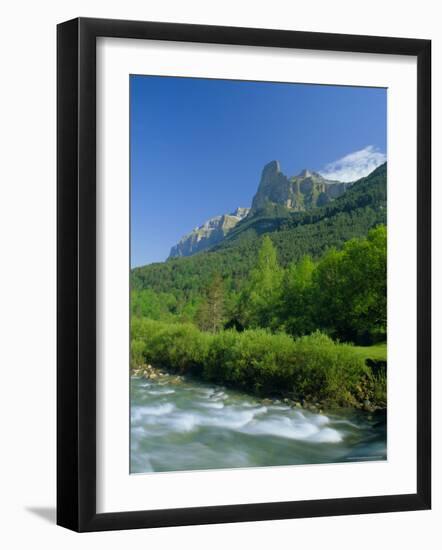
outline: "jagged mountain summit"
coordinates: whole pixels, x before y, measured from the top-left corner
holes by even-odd
[[[250,209],[239,207],[233,213],[216,216],[208,220],[202,225],[197,227],[189,233],[182,237],[178,243],[171,248],[169,258],[184,256],[189,256],[206,249],[220,242],[230,230],[234,227],[243,219],[248,215]]]
[[[181,238],[179,242],[171,248],[169,258],[193,255],[220,243],[226,236],[239,222],[245,218],[264,216],[269,217],[277,216],[291,211],[296,212],[301,212],[325,205],[334,199],[342,195],[353,184],[336,181],[328,180],[315,171],[304,169],[297,176],[288,177],[281,172],[279,161],[274,160],[264,166],[256,194],[253,198],[251,208],[237,208],[233,213],[217,216],[208,220],[203,224]]]
[[[318,173],[307,169],[302,170],[297,176],[288,177],[282,173],[278,161],[272,161],[264,167],[258,189],[253,199],[250,215],[254,215],[258,213],[271,214],[282,208],[292,211],[305,211],[318,206],[323,206],[344,193],[351,184],[337,181],[328,180]]]

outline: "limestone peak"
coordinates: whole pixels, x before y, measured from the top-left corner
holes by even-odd
[[[296,176],[294,177],[298,178],[303,179],[314,177],[320,179],[325,179],[319,173],[309,169],[305,168]]]
[[[272,160],[264,166],[262,173],[262,174],[264,178],[264,175],[276,174],[281,172],[279,160]]]

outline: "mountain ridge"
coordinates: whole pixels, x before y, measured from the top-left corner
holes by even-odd
[[[209,219],[182,237],[176,244],[171,247],[168,259],[179,257],[187,257],[211,248],[221,243],[238,224],[245,219],[256,216],[279,216],[289,212],[303,212],[319,206],[323,206],[345,193],[352,184],[327,179],[317,172],[306,168],[301,171],[298,175],[287,177],[281,170],[279,161],[274,160],[264,165],[256,193],[254,194],[250,208],[239,207],[232,213],[219,215]]]
[[[277,250],[279,262],[284,266],[298,261],[305,255],[310,255],[313,259],[321,257],[327,250],[333,247],[340,249],[347,240],[357,237],[365,237],[370,229],[380,224],[386,224],[387,178],[387,163],[383,163],[367,176],[358,180],[342,195],[324,206],[315,208],[305,212],[292,212],[286,211],[280,216],[248,216],[236,225],[223,241],[201,253],[186,257],[176,257],[164,262],[134,268],[131,272],[131,284],[133,289],[144,289],[149,288],[157,292],[172,292],[182,300],[191,300],[206,288],[215,273],[220,274],[233,289],[239,289],[248,276],[256,261],[257,254],[260,248],[264,234],[268,234]]]
[[[236,224],[247,216],[250,208],[239,207],[230,214],[219,215],[208,219],[202,225],[198,226],[190,232],[183,236],[177,244],[172,247],[169,254],[169,258],[185,256],[189,256],[202,251],[220,242],[225,236]]]
[[[341,195],[349,188],[352,184],[327,179],[317,172],[306,168],[297,175],[288,177],[281,170],[279,162],[274,160],[264,166],[256,194],[253,198],[250,215],[254,215],[263,211],[268,212],[282,206],[291,211],[304,211],[318,206],[322,206]]]

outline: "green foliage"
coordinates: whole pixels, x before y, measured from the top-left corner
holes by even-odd
[[[353,352],[357,354],[365,360],[379,361],[386,362],[387,360],[387,346],[386,342],[381,343],[369,346],[353,346]]]
[[[345,195],[309,212],[297,213],[279,212],[277,217],[270,217],[268,213],[240,222],[220,246],[188,258],[181,258],[133,270],[131,302],[131,367],[147,363],[177,372],[195,374],[207,380],[230,385],[262,395],[271,394],[325,401],[341,405],[356,405],[368,400],[384,407],[386,400],[385,345],[375,353],[376,349],[339,343],[343,341],[365,344],[386,341],[386,252],[385,201],[386,165],[354,185]],[[365,363],[374,364],[373,371]]]
[[[366,366],[364,361],[353,353],[351,345],[337,343],[323,333],[317,332],[310,335],[302,337],[296,341],[296,354],[297,374],[295,384],[299,391],[309,399],[313,398],[335,402],[339,404],[354,405],[368,396],[363,389],[371,375],[370,369]]]
[[[210,340],[210,335],[200,331],[193,325],[188,323],[171,323],[157,322],[152,320],[133,318],[132,323],[132,365],[138,365],[137,360],[142,357],[143,363],[152,364],[159,367],[168,368],[181,373],[194,373],[202,369]]]
[[[246,284],[241,296],[239,306],[240,311],[239,315],[244,325],[252,328],[263,327],[277,327],[277,321],[278,305],[281,298],[281,286],[283,273],[278,263],[276,250],[269,236],[265,236],[260,249],[256,266],[251,272],[248,283]]]
[[[186,301],[179,293],[176,297],[173,293],[157,292],[150,288],[140,290],[131,290],[131,315],[137,317],[144,317],[156,320],[179,320],[186,322],[193,320],[198,309],[201,299],[196,296]]]
[[[195,322],[203,331],[216,332],[225,326],[239,328],[265,328],[276,332],[282,330],[295,337],[309,334],[318,329],[337,339],[366,345],[386,340],[387,289],[386,285],[387,235],[385,226],[379,226],[369,231],[367,238],[353,239],[347,242],[341,250],[331,249],[316,263],[308,255],[284,269],[278,264],[277,251],[269,236],[265,236],[255,264],[240,292],[225,292],[225,284],[220,275],[214,274],[203,297],[195,297],[187,302],[181,297],[177,298],[168,293],[156,293],[151,289],[132,292],[132,314],[158,320],[180,320],[184,322]],[[232,282],[228,280],[227,284],[231,289]]]
[[[170,318],[170,314],[173,314],[177,312],[177,298],[171,293],[158,293],[148,287],[147,289],[131,292],[131,314],[140,317],[146,317],[158,320],[165,318]]]
[[[293,353],[294,343],[290,337],[284,334],[272,334],[262,329],[257,330],[249,330],[239,333],[232,331],[227,331],[216,337],[209,349],[209,353],[205,365],[204,374],[207,379],[215,382],[228,384],[263,395],[284,393],[294,391],[290,381],[290,366],[292,362],[291,354]]]
[[[372,376],[371,385],[371,391],[372,389],[371,397],[372,401],[384,407],[387,405],[387,377],[386,372],[387,371],[383,370]]]
[[[286,330],[289,334],[296,335],[304,335],[313,332],[315,328],[314,317],[314,305],[312,299],[312,280],[314,271],[316,267],[310,256],[304,256],[298,264],[291,264],[285,272],[280,307],[280,319]]]
[[[205,299],[201,303],[197,311],[195,316],[197,324],[201,330],[212,332],[216,332],[222,328],[225,320],[224,287],[223,279],[217,274],[215,274],[207,290]]]
[[[316,325],[334,336],[342,339],[368,343],[385,339],[386,335],[387,294],[386,231],[385,226],[379,226],[369,232],[367,239],[354,239],[346,243],[342,251],[331,250],[318,264],[314,275],[312,299],[316,309]]]
[[[281,271],[276,258],[276,252],[269,237],[265,237],[256,266],[251,272],[250,281],[243,289],[239,306],[242,323],[246,328],[268,328],[275,331],[282,329],[294,336],[309,334],[319,329],[340,340],[357,342],[365,344],[385,340],[386,336],[386,249],[387,239],[385,225],[370,230],[366,239],[352,239],[345,244],[342,250],[331,249],[316,264],[307,255],[297,264],[292,264],[286,269]]]
[[[318,400],[337,405],[355,405],[367,398],[375,400],[375,393],[382,398],[382,382],[377,383],[363,359],[352,352],[352,346],[334,342],[327,336],[318,332],[295,340],[283,333],[273,334],[263,329],[249,330],[239,333],[233,330],[221,331],[217,333],[203,333],[191,324],[165,323],[145,319],[133,318],[132,323],[132,364],[137,366],[140,357],[147,363],[181,373],[197,375],[208,381],[224,384],[262,395],[273,395],[288,396],[299,399]]]

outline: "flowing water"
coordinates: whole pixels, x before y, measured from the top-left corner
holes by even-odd
[[[325,463],[374,460],[386,460],[386,419],[384,413],[341,412],[319,414],[288,406],[282,402],[257,399],[246,394],[193,380],[178,381],[167,376],[156,380],[131,377],[131,473],[167,471]]]

